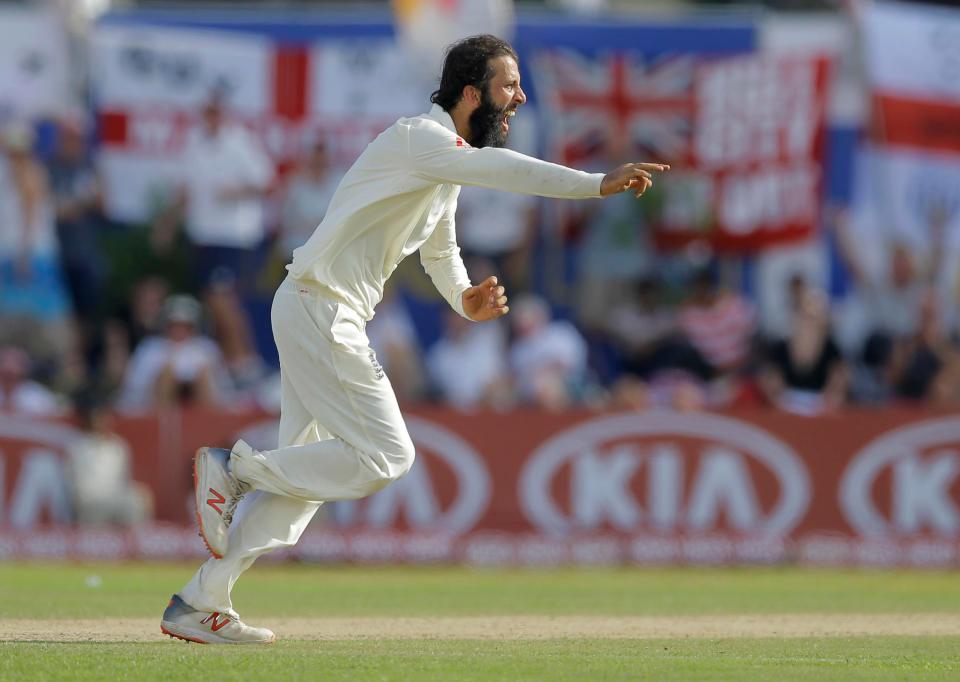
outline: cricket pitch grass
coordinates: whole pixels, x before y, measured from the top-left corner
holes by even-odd
[[[81,680],[243,680],[440,680],[778,680],[960,680],[960,577],[957,573],[828,571],[787,568],[715,569],[477,570],[454,568],[372,568],[263,564],[249,571],[234,591],[234,605],[246,622],[275,630],[278,643],[259,647],[202,646],[166,638],[158,629],[166,599],[190,577],[193,567],[180,564],[0,564],[0,681]]]

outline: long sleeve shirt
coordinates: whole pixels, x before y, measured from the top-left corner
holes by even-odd
[[[583,172],[500,148],[473,148],[458,136],[452,117],[436,104],[427,115],[401,119],[374,139],[344,176],[333,197],[324,218],[306,243],[294,251],[292,264],[287,268],[294,278],[318,284],[334,298],[345,303],[369,321],[382,295],[384,284],[402,259],[419,249],[422,265],[448,303],[463,316],[461,294],[471,286],[457,246],[454,220],[460,185],[472,185],[547,197],[578,199],[599,197],[603,175]]]

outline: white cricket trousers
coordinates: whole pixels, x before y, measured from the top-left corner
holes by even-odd
[[[179,595],[197,610],[233,614],[230,592],[236,580],[262,553],[294,545],[323,501],[361,498],[374,493],[406,473],[414,462],[414,447],[405,426],[391,385],[370,348],[361,316],[347,306],[325,296],[322,289],[287,276],[274,297],[271,316],[274,336],[279,352],[282,386],[279,449],[260,453],[244,447],[235,448],[231,460],[232,472],[254,488],[241,502],[230,528],[227,554],[221,559],[207,559]]]

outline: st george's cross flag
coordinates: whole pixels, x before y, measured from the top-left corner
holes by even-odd
[[[164,26],[107,24],[95,27],[91,47],[93,96],[101,142],[100,159],[106,190],[106,209],[113,219],[132,222],[147,220],[160,209],[178,174],[177,168],[189,130],[198,123],[200,106],[213,90],[225,94],[228,117],[252,129],[282,172],[292,166],[318,136],[325,140],[334,165],[350,164],[374,136],[402,115],[414,115],[423,111],[425,96],[410,84],[410,73],[393,38],[329,39],[311,44],[284,44],[259,35],[240,32]]]

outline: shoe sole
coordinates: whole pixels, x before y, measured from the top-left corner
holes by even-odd
[[[194,459],[193,474],[195,498],[195,514],[199,530],[199,534],[204,544],[212,556],[216,559],[223,559],[223,554],[215,551],[208,540],[204,530],[204,525],[200,511],[202,502],[199,488],[200,484],[198,466],[200,458],[207,448],[201,448],[196,451]]]
[[[174,639],[178,639],[184,641],[200,644],[207,644],[208,642],[198,639],[175,633],[169,630],[161,623],[160,631],[164,634]]]

